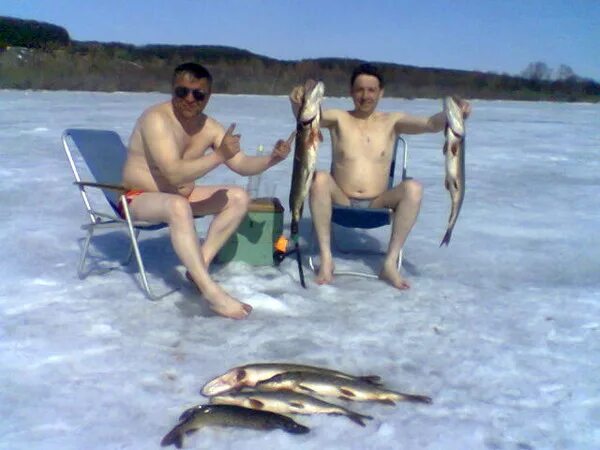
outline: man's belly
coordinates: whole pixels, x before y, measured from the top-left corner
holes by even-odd
[[[360,199],[372,199],[380,195],[387,190],[388,184],[388,176],[375,178],[369,177],[348,177],[340,176],[338,172],[334,177],[338,185],[349,198]]]
[[[131,165],[125,167],[123,175],[123,185],[129,189],[138,189],[147,192],[155,192],[176,193],[189,198],[194,188],[194,183],[189,183],[178,186],[174,186],[158,173],[154,173],[147,168],[142,168]]]

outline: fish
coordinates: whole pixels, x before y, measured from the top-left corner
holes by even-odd
[[[348,417],[350,420],[364,427],[365,423],[364,420],[372,420],[373,416],[363,415],[355,412],[341,406],[318,399],[309,395],[286,391],[260,392],[253,391],[251,392],[242,392],[220,395],[211,397],[210,402],[214,404],[231,404],[261,410],[265,410],[282,414],[319,414],[340,415]]]
[[[304,93],[301,104],[296,117],[297,127],[295,143],[292,178],[289,199],[289,206],[291,214],[290,230],[292,235],[298,235],[298,224],[301,218],[305,199],[309,191],[315,171],[318,147],[323,138],[320,131],[321,105],[324,96],[325,88],[323,81],[307,80],[304,85]]]
[[[344,379],[337,377],[320,373],[287,372],[272,377],[256,384],[255,389],[269,391],[291,391],[311,395],[318,395],[324,397],[334,397],[345,400],[360,401],[373,401],[385,404],[392,405],[399,401],[405,401],[423,403],[432,403],[432,399],[428,396],[403,393],[390,390],[359,380]]]
[[[201,393],[206,396],[212,396],[234,390],[239,390],[244,387],[253,387],[259,382],[285,372],[311,372],[320,373],[353,380],[361,380],[367,383],[376,384],[380,383],[381,378],[377,375],[355,376],[346,373],[320,367],[316,366],[286,363],[255,363],[233,368],[221,375],[207,382],[202,388]]]
[[[161,442],[161,446],[175,445],[176,448],[182,448],[183,440],[186,435],[206,426],[236,427],[263,430],[281,429],[286,432],[294,434],[301,434],[308,433],[310,429],[283,415],[267,411],[260,411],[233,405],[198,405],[184,411],[180,417],[177,425],[165,435]]]
[[[466,131],[462,109],[460,107],[456,99],[452,97],[446,97],[443,103],[446,116],[445,139],[443,150],[445,157],[445,187],[449,191],[451,202],[451,209],[446,232],[440,244],[440,246],[449,244],[453,230],[459,215],[465,194],[465,151]]]

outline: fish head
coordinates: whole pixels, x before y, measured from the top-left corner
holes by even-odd
[[[465,132],[463,111],[458,102],[456,98],[449,96],[444,98],[443,105],[444,111],[446,115],[447,124],[455,135],[459,137],[464,136]]]
[[[242,367],[237,367],[216,378],[205,384],[201,391],[202,394],[206,396],[212,396],[234,390],[238,390],[247,385],[249,380],[247,371]]]
[[[183,422],[193,419],[194,416],[198,414],[203,413],[208,409],[208,405],[197,405],[187,409],[180,415],[179,420],[180,423]]]
[[[298,115],[298,121],[304,123],[311,121],[320,115],[321,103],[324,97],[325,87],[323,82],[310,79],[304,83],[304,94],[302,103]]]

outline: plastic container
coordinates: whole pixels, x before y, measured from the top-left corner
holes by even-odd
[[[253,175],[248,178],[246,189],[251,199],[258,198],[260,189],[261,177],[262,174],[256,174],[258,175]],[[262,156],[264,149],[262,144],[258,146],[257,151],[257,156]]]

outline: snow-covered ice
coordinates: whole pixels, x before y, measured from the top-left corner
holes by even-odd
[[[232,294],[255,306],[251,317],[242,322],[213,317],[186,280],[165,232],[142,235],[142,248],[153,285],[157,290],[181,289],[156,303],[145,299],[132,267],[78,280],[76,268],[86,217],[59,140],[63,129],[70,127],[115,129],[126,140],[137,117],[148,105],[167,98],[164,94],[0,91],[0,198],[2,203],[0,279],[0,449],[155,449],[185,408],[206,401],[198,392],[205,382],[235,366],[253,362],[282,361],[321,365],[356,374],[380,374],[391,389],[431,395],[433,405],[352,404],[353,409],[375,417],[364,429],[339,416],[300,416],[296,419],[312,429],[303,436],[235,429],[204,429],[186,439],[186,448],[419,449],[600,449],[600,105],[473,100],[473,113],[468,122],[466,199],[449,247],[439,249],[449,212],[449,197],[443,186],[442,134],[409,136],[409,175],[424,182],[425,196],[420,217],[405,247],[406,273],[413,287],[404,293],[376,280],[338,277],[331,286],[300,288],[294,260],[279,266],[254,268],[239,262],[213,268],[214,277]],[[287,97],[213,95],[207,111],[225,125],[236,121],[245,151],[252,152],[262,143],[268,149],[292,130],[294,123]],[[264,174],[261,187],[287,204],[291,166],[291,158]],[[383,99],[381,109],[428,115],[440,110],[440,101]],[[124,234],[99,234],[93,250],[116,262],[128,246]],[[336,260],[339,268],[376,270],[379,258],[339,254]],[[246,180],[221,167],[200,182],[246,184]],[[381,228],[363,238],[370,245],[385,245],[388,230]],[[319,168],[330,167],[328,133],[319,155]],[[350,99],[326,98],[324,107],[350,107]],[[197,222],[200,235],[208,228],[208,218]]]

